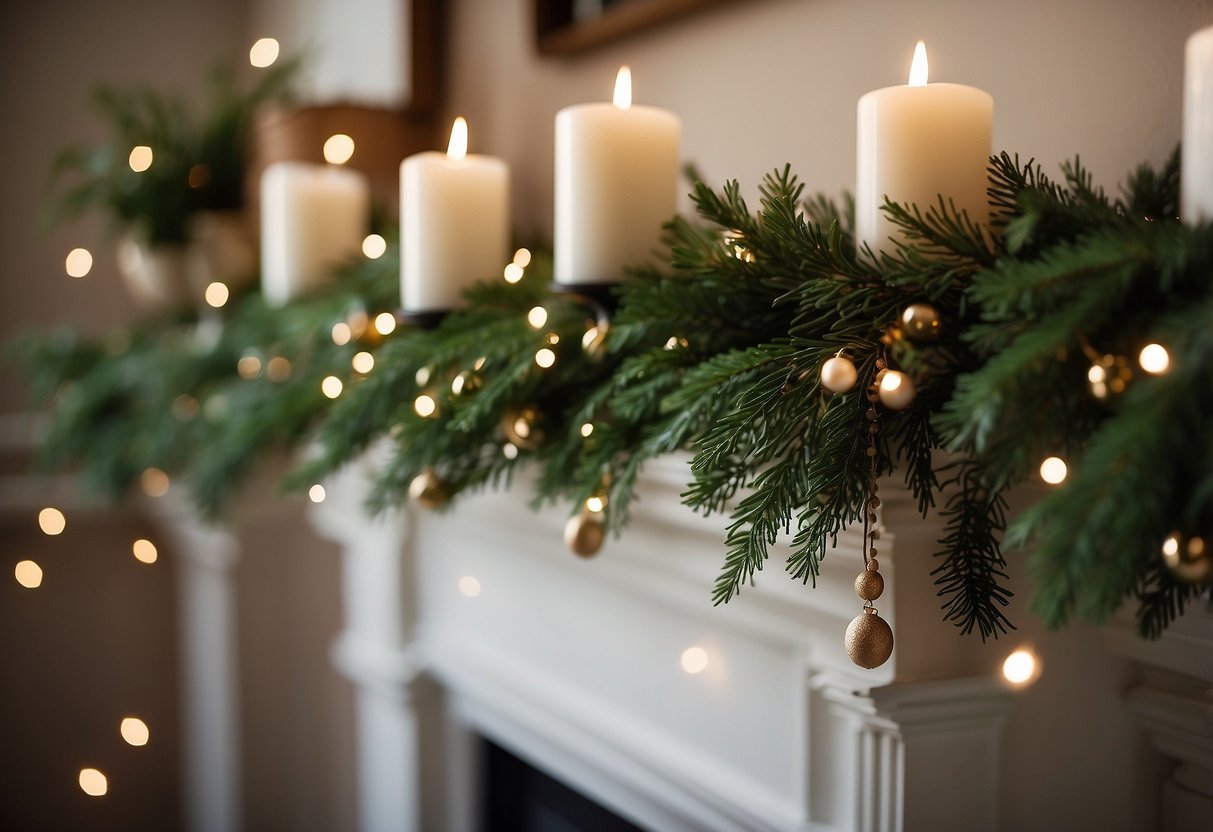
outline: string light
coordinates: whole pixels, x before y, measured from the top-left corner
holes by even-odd
[[[1169,369],[1170,357],[1165,347],[1157,343],[1151,343],[1142,348],[1138,358],[1139,364],[1144,371],[1153,375],[1162,375]]]
[[[416,371],[414,379],[417,386],[423,386],[429,383],[432,372],[432,368],[428,366],[423,366]]]
[[[512,262],[505,266],[504,271],[504,279],[509,283],[514,284],[520,281],[524,275],[524,268],[516,263]]]
[[[548,332],[545,337],[545,341],[550,345],[555,345],[559,343],[560,339],[559,335],[554,332]]]
[[[17,582],[23,587],[29,589],[37,588],[41,585],[43,577],[43,571],[37,563],[31,560],[22,560],[17,563],[14,568],[14,576]]]
[[[550,349],[545,347],[537,351],[535,357],[535,362],[540,368],[547,369],[551,368],[555,364],[556,358],[555,352]]]
[[[584,438],[588,438],[594,431],[594,424],[587,422],[581,425],[580,430],[580,435]]]
[[[108,788],[108,784],[106,776],[101,772],[94,768],[85,768],[80,770],[78,777],[78,782],[82,791],[89,796],[98,797],[106,795]]]
[[[680,663],[682,668],[686,673],[694,675],[703,671],[709,665],[709,657],[706,651],[702,647],[696,646],[692,646],[683,651],[680,658]]]
[[[330,399],[336,399],[341,395],[344,385],[339,377],[331,375],[326,377],[322,380],[321,387],[322,394]]]
[[[308,494],[309,499],[314,503],[322,503],[326,497],[326,490],[322,484],[317,483],[312,485],[309,489]]]
[[[385,336],[391,334],[396,329],[397,323],[394,315],[390,312],[383,312],[376,316],[374,323],[375,328],[378,333]]]
[[[588,498],[585,502],[585,507],[587,511],[594,513],[602,513],[606,506],[606,499],[604,496],[596,495]]]
[[[363,254],[370,259],[378,259],[386,253],[387,245],[385,238],[378,234],[370,234],[363,239],[362,246]]]
[[[139,145],[132,148],[128,157],[128,164],[131,170],[137,173],[145,172],[152,164],[154,155],[151,147],[144,145]]]
[[[39,512],[38,519],[39,526],[42,532],[49,536],[56,536],[60,534],[65,530],[66,524],[65,515],[59,509],[52,507],[45,507]]]
[[[161,497],[168,493],[170,486],[170,478],[163,470],[156,468],[148,468],[143,471],[140,477],[140,485],[145,494],[150,497]]]
[[[252,66],[258,68],[266,68],[272,65],[280,55],[280,44],[275,38],[265,37],[257,40],[249,50],[249,61]]]
[[[71,249],[65,259],[65,270],[68,276],[75,278],[82,278],[88,275],[93,265],[93,256],[89,250],[81,247]]]
[[[335,165],[343,165],[351,159],[355,149],[355,142],[348,134],[339,133],[330,136],[323,144],[323,155],[326,162]]]
[[[517,447],[513,443],[507,442],[502,446],[502,454],[509,460],[514,460],[518,457],[519,451]]]
[[[353,356],[351,363],[354,370],[359,373],[364,374],[371,372],[374,366],[374,357],[370,352],[360,351]]]
[[[1024,687],[1032,683],[1040,676],[1040,662],[1032,651],[1023,647],[1011,653],[1004,662],[1002,668],[1002,673],[1005,680],[1016,687]]]
[[[135,747],[147,746],[150,738],[150,730],[144,721],[136,717],[124,717],[120,724],[120,733],[124,741]]]
[[[226,304],[229,298],[230,294],[228,287],[223,282],[212,282],[207,287],[205,291],[205,299],[208,304],[215,308],[221,308]]]
[[[527,320],[531,327],[537,330],[542,328],[546,323],[548,319],[548,313],[545,307],[537,306],[530,309],[527,314]]]
[[[150,541],[146,539],[136,539],[132,545],[132,553],[135,559],[145,564],[154,564],[158,558],[158,552],[156,546]]]
[[[414,410],[417,415],[423,418],[429,418],[435,415],[437,411],[437,403],[433,397],[427,394],[422,394],[417,396],[414,402]]]
[[[460,593],[469,598],[474,598],[480,595],[481,589],[480,583],[475,577],[469,576],[464,576],[459,579],[458,586]]]
[[[348,323],[344,322],[338,322],[333,325],[331,332],[332,339],[335,345],[342,346],[349,343],[352,337],[352,332]]]
[[[1053,485],[1058,485],[1065,481],[1068,473],[1068,469],[1065,461],[1055,456],[1051,456],[1042,461],[1040,468],[1040,476],[1047,483]]]
[[[513,257],[513,263],[524,269],[531,263],[532,257],[530,250],[524,247],[516,250]]]

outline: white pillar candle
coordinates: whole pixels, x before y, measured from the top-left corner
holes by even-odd
[[[270,305],[280,306],[306,291],[327,282],[336,266],[358,252],[368,228],[370,201],[368,180],[360,173],[330,165],[324,166],[298,162],[278,162],[267,167],[261,177],[262,293]]]
[[[988,93],[968,85],[928,83],[925,45],[917,43],[908,85],[878,89],[862,96],[858,103],[857,135],[856,238],[860,251],[866,243],[877,254],[894,250],[891,238],[900,232],[881,209],[886,197],[894,202],[914,204],[925,211],[937,203],[940,196],[951,201],[975,223],[988,224],[987,169],[991,146],[993,99]]]
[[[649,261],[660,242],[662,225],[677,212],[681,122],[673,113],[659,108],[631,105],[631,85],[629,68],[623,67],[618,74],[613,104],[595,103],[567,107],[557,114],[555,124],[555,180],[554,279],[560,284],[614,283],[622,280],[624,268]]]
[[[1181,182],[1181,215],[1184,221],[1192,225],[1213,220],[1213,27],[1209,27],[1192,34],[1186,43]]]
[[[444,311],[460,306],[460,293],[472,284],[500,275],[508,259],[509,236],[508,169],[504,161],[496,157],[467,154],[467,124],[463,118],[455,119],[447,153],[423,152],[404,159],[400,167],[401,219],[401,294],[403,310],[410,313]]]

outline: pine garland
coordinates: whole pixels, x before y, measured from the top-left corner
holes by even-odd
[[[618,290],[609,328],[587,299],[550,291],[550,259],[538,255],[517,284],[493,281],[467,292],[465,306],[431,330],[404,327],[381,339],[366,322],[396,304],[398,254],[350,264],[327,291],[272,311],[254,294],[232,301],[221,326],[181,320],[152,322],[98,344],[64,334],[28,341],[25,354],[31,376],[52,406],[43,459],[50,466],[77,463],[86,482],[119,497],[151,466],[187,481],[201,509],[215,517],[263,448],[307,445],[310,450],[285,485],[305,489],[377,444],[389,450],[373,492],[372,509],[399,504],[418,475],[435,475],[449,497],[509,482],[519,464],[536,466],[536,503],[602,501],[611,531],[625,528],[637,479],[648,459],[683,449],[693,452],[684,503],[701,514],[728,514],[722,570],[711,593],[715,604],[730,601],[763,569],[776,539],[792,534],[786,572],[810,584],[841,531],[862,518],[869,466],[864,394],[886,359],[912,376],[918,393],[906,409],[884,412],[875,455],[877,474],[902,476],[923,515],[937,509],[946,522],[933,579],[945,618],[963,632],[996,638],[1010,628],[1003,548],[1030,551],[1036,609],[1050,625],[1105,619],[1129,597],[1136,601],[1142,635],[1156,637],[1202,589],[1175,579],[1158,558],[1161,541],[1175,529],[1212,533],[1213,433],[1207,427],[1213,399],[1213,228],[1177,223],[1178,159],[1133,173],[1119,198],[1106,196],[1076,161],[1054,182],[1035,165],[1004,154],[990,159],[991,228],[977,228],[950,204],[884,206],[906,238],[892,253],[856,252],[848,204],[810,195],[787,167],[766,176],[754,211],[733,181],[717,191],[696,180],[692,194],[701,222],[676,217],[668,226],[668,264],[638,269]],[[1173,364],[1166,375],[1133,377],[1124,394],[1101,400],[1090,393],[1087,370],[1103,356],[1132,356],[1150,339],[1166,345]],[[1007,525],[1005,494],[1052,454],[1069,460],[1070,478]],[[901,311],[914,302],[929,302],[942,313],[942,334],[929,345],[893,337]],[[832,395],[820,385],[820,367],[842,349],[854,361],[860,381],[850,393]],[[369,374],[352,370],[351,358],[364,349],[375,359]],[[333,401],[320,391],[327,375],[341,379],[344,392]],[[330,334],[338,322],[352,327],[354,338],[339,345]],[[271,373],[270,358],[290,361],[290,374]]]

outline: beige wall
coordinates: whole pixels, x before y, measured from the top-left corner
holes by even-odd
[[[534,53],[529,0],[458,0],[451,4],[453,41],[448,110],[468,117],[474,150],[502,155],[512,166],[517,226],[550,230],[552,203],[552,119],[560,106],[609,98],[617,66],[632,65],[636,102],[668,107],[683,117],[685,158],[698,164],[711,182],[738,177],[751,195],[761,175],[789,161],[811,188],[833,194],[854,185],[855,102],[865,91],[905,81],[915,40],[926,40],[933,80],[967,83],[987,89],[995,98],[994,147],[1037,157],[1048,169],[1079,152],[1102,182],[1112,184],[1140,160],[1162,160],[1179,139],[1183,40],[1192,30],[1213,23],[1213,4],[1207,0],[1074,0],[883,2],[879,0],[738,0],[571,59],[541,58]]]
[[[37,508],[52,501],[23,477],[29,460],[6,452],[13,436],[0,436],[0,722],[0,829],[181,829],[175,556],[159,530],[131,511],[69,511],[69,529],[63,536],[48,539],[36,529]],[[46,230],[38,217],[52,157],[62,145],[104,139],[105,128],[86,102],[95,83],[140,84],[197,94],[212,63],[228,57],[242,64],[248,44],[247,4],[239,0],[45,0],[10,0],[0,10],[0,344],[21,330],[67,324],[93,334],[133,320],[138,313],[122,288],[100,223],[91,220]],[[240,530],[248,548],[235,573],[240,650],[245,814],[247,829],[338,830],[352,828],[352,706],[349,685],[332,671],[327,652],[340,618],[338,556],[312,536],[295,503],[286,533],[282,528]],[[26,410],[23,386],[7,359],[0,359],[0,414]],[[117,736],[118,719],[127,711],[146,717],[153,735],[148,749],[130,749]],[[110,774],[110,794],[101,801],[83,796],[76,784],[76,772],[91,764]],[[96,258],[92,274],[78,281],[65,276],[62,258],[77,244],[91,248]],[[25,591],[12,578],[13,564],[28,557],[43,565],[43,587]],[[135,537],[151,537],[160,547],[160,560],[149,567],[135,562],[128,548]],[[0,419],[0,433],[13,425]]]

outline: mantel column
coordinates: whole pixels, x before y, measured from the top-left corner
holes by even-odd
[[[396,509],[371,519],[364,508],[370,484],[366,460],[347,466],[325,483],[326,500],[314,506],[310,516],[318,532],[342,546],[342,571],[345,626],[333,647],[333,663],[355,685],[355,726],[358,829],[362,832],[409,832],[424,828],[421,805],[421,704],[414,690],[420,667],[411,646],[415,617],[416,580],[407,542],[409,526],[404,513]]]
[[[834,749],[834,761],[848,760],[849,774],[841,781],[849,786],[850,799],[834,825],[859,832],[893,832],[961,828],[976,832],[997,830],[1002,727],[1010,707],[1012,695],[993,678],[983,677],[916,683],[898,683],[865,691],[851,680],[828,673],[811,678],[810,684],[828,704],[829,712],[848,726],[850,749]]]
[[[183,736],[184,797],[187,826],[193,832],[240,832],[242,821],[240,725],[234,571],[241,555],[238,540],[228,529],[205,523],[186,501],[171,494],[148,505],[172,542],[172,550],[179,558],[178,574],[179,626]]]

